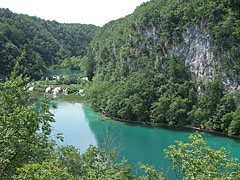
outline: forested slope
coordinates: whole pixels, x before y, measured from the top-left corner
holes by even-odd
[[[134,13],[118,20],[110,22],[97,31],[85,57],[85,70],[89,78],[93,80],[92,85],[87,88],[87,96],[94,107],[113,117],[133,121],[163,124],[171,126],[192,126],[226,133],[230,136],[240,136],[240,111],[238,107],[239,101],[240,63],[240,1],[234,0],[152,0],[136,8]]]
[[[25,59],[21,63],[21,71],[35,79],[40,78],[45,67],[58,63],[68,57],[75,56],[80,56],[84,55],[85,49],[90,42],[94,33],[98,27],[93,25],[73,24],[61,24],[55,21],[46,21],[39,18],[20,14],[16,14],[6,9],[0,9],[0,74],[5,76],[9,75],[16,61],[15,62],[16,57],[20,56],[22,51],[25,51]]]

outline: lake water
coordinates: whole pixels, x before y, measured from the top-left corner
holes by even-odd
[[[53,101],[52,103],[56,104],[58,108],[50,110],[55,116],[56,122],[52,124],[53,126],[53,135],[60,132],[64,134],[65,142],[56,141],[61,145],[73,145],[80,149],[81,153],[85,152],[90,144],[100,147],[105,148],[107,141],[107,148],[111,149],[115,147],[118,153],[118,158],[121,159],[125,157],[132,166],[134,173],[141,174],[137,167],[137,163],[140,162],[152,164],[159,170],[166,172],[169,166],[168,162],[164,157],[165,155],[163,151],[164,149],[168,148],[169,145],[174,144],[175,140],[181,140],[185,142],[189,142],[188,136],[193,132],[191,131],[184,131],[153,127],[149,127],[138,125],[131,125],[124,123],[104,120],[100,115],[84,104],[80,103],[75,103],[60,101]],[[240,143],[232,139],[201,132],[200,134],[203,136],[208,145],[213,148],[218,149],[224,146],[228,151],[232,152],[232,156],[240,159]],[[173,175],[171,172],[168,176],[172,179]]]
[[[52,70],[47,70],[46,75],[51,76],[66,76],[76,74],[83,75],[83,72],[81,70],[77,70],[63,69],[50,69]]]

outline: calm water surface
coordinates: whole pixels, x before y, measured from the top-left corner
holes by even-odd
[[[139,161],[145,163],[152,164],[157,167],[157,169],[166,172],[169,166],[168,162],[164,157],[165,155],[163,151],[164,149],[168,148],[169,145],[174,144],[175,140],[181,140],[185,142],[189,142],[188,136],[193,132],[191,131],[184,131],[142,126],[140,125],[131,125],[119,122],[103,120],[101,116],[85,105],[81,103],[75,103],[60,101],[52,101],[57,105],[58,109],[51,109],[51,111],[55,116],[56,121],[53,125],[53,134],[63,133],[65,140],[64,142],[57,142],[61,145],[73,145],[80,149],[81,152],[85,152],[90,144],[100,147],[105,147],[107,141],[107,148],[110,149],[115,147],[118,153],[119,159],[126,158],[133,168],[134,172],[141,174],[136,166]],[[228,151],[232,152],[232,156],[240,158],[240,143],[231,139],[201,132],[201,133],[208,145],[216,149],[220,149],[223,145]],[[169,178],[173,175],[170,173]]]

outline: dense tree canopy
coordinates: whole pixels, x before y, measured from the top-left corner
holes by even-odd
[[[206,143],[200,135],[196,133],[189,136],[191,143],[185,143],[180,141],[176,141],[176,145],[172,145],[168,147],[170,148],[165,150],[166,156],[172,163],[173,165],[172,169],[174,170],[177,180],[184,179],[204,179],[208,180],[219,179],[225,179],[234,180],[240,178],[240,167],[237,159],[231,158],[231,160],[228,156],[230,153],[223,148],[219,150],[215,150],[211,148],[206,146]]]
[[[157,172],[152,165],[139,164],[140,168],[144,169],[145,173],[138,177],[132,174],[130,167],[125,159],[118,163],[116,161],[116,153],[113,151],[107,152],[95,147],[90,146],[86,152],[81,155],[79,150],[72,146],[58,147],[54,149],[55,142],[50,138],[51,128],[50,122],[54,121],[53,116],[49,110],[49,104],[43,101],[37,109],[35,105],[29,104],[30,100],[27,89],[25,87],[28,80],[16,75],[16,66],[11,76],[5,83],[0,83],[0,150],[0,178],[8,180],[29,179],[44,180],[48,179],[59,180],[93,179],[102,180],[133,180],[137,179],[144,180],[163,180],[167,179],[162,172]],[[194,134],[190,136],[191,143],[176,142],[178,145],[171,145],[165,150],[166,156],[172,164],[172,168],[176,175],[176,179],[236,179],[240,178],[240,166],[237,160],[228,158],[228,154],[224,149],[216,150],[206,146],[206,144],[199,134]]]
[[[10,77],[4,82],[0,82],[0,156],[0,175],[1,179],[35,179],[39,180],[50,179],[64,179],[68,180],[79,179],[132,179],[131,171],[131,167],[126,164],[126,159],[119,163],[114,163],[116,157],[116,153],[112,152],[108,154],[98,148],[92,146],[83,154],[81,156],[79,150],[72,146],[56,148],[56,145],[50,136],[51,132],[51,122],[54,122],[53,114],[49,110],[49,104],[46,98],[41,102],[39,107],[31,103],[31,98],[26,87],[29,80],[21,76],[17,76],[18,72],[19,63],[23,57],[22,55],[17,61],[17,63]],[[55,135],[61,139],[62,139],[60,134]]]
[[[183,41],[183,33],[194,24],[204,31],[209,31],[213,41],[211,48],[212,53],[218,58],[222,65],[220,71],[225,73],[230,79],[235,79],[239,85],[240,79],[240,51],[239,47],[240,37],[240,28],[239,13],[240,5],[239,1],[233,0],[211,0],[207,1],[203,0],[151,0],[150,2],[144,3],[135,10],[134,13],[115,21],[111,21],[96,32],[86,55],[83,59],[84,68],[89,79],[93,79],[92,83],[86,90],[87,97],[91,103],[93,107],[113,117],[131,121],[141,121],[156,124],[163,124],[171,126],[190,126],[222,132],[232,136],[240,136],[239,121],[237,115],[239,110],[238,103],[239,92],[226,92],[223,85],[221,73],[212,75],[212,80],[204,83],[199,79],[194,79],[190,69],[190,65],[178,55],[173,53],[172,48]],[[217,73],[217,65],[213,65]]]
[[[63,60],[72,56],[80,56],[84,55],[85,50],[91,40],[94,33],[98,27],[93,25],[73,24],[61,24],[55,21],[46,21],[36,17],[31,17],[27,15],[17,14],[13,13],[7,9],[0,9],[0,74],[5,76],[9,75],[16,61],[15,62],[16,57],[20,56],[22,51],[26,51],[25,58],[19,63],[22,66],[21,71],[24,75],[32,76],[30,77],[34,79],[40,79],[46,67],[51,65],[60,64]]]
[[[22,88],[25,86],[29,79],[22,79],[22,76],[16,77],[16,65],[15,67],[15,71],[12,73],[10,78],[5,82],[0,84],[0,150],[0,162],[1,160],[0,169],[0,177],[4,179],[11,179],[11,175],[13,175],[19,167],[20,167],[24,164],[32,162],[40,162],[48,158],[48,154],[52,151],[53,145],[49,139],[49,136],[51,132],[50,126],[50,122],[54,122],[53,116],[48,109],[49,107],[48,103],[43,102],[37,111],[35,105],[29,105],[30,101],[27,91]],[[17,66],[20,60],[20,58],[17,62]]]
[[[224,133],[230,136],[240,136],[240,92],[229,93],[224,90],[220,75],[215,74],[212,80],[204,84],[193,79],[187,63],[177,55],[168,50],[183,40],[182,33],[193,24],[210,31],[214,42],[211,50],[215,56],[219,57],[223,66],[222,70],[229,77],[240,81],[240,52],[239,48],[240,36],[240,0],[152,0],[136,8],[134,13],[118,20],[110,22],[97,31],[87,51],[85,49],[97,28],[92,25],[68,24],[60,24],[54,21],[45,21],[38,18],[15,14],[7,9],[0,9],[0,75],[6,76],[12,73],[4,82],[0,82],[0,177],[4,179],[96,179],[149,179],[166,179],[164,173],[156,171],[153,166],[140,164],[140,168],[145,169],[145,174],[137,178],[131,173],[131,168],[124,158],[120,163],[116,163],[116,155],[113,151],[109,153],[95,147],[91,147],[83,154],[73,146],[61,147],[55,147],[55,143],[50,139],[51,127],[50,122],[54,121],[53,116],[49,110],[49,105],[47,100],[42,101],[39,109],[30,102],[29,94],[26,87],[29,79],[23,78],[27,75],[35,79],[40,78],[46,67],[57,64],[65,68],[84,69],[88,77],[92,82],[88,83],[85,91],[86,97],[92,106],[107,115],[118,119],[160,125],[192,127],[201,128]],[[224,149],[216,150],[206,146],[205,142],[199,134],[194,134],[190,136],[191,143],[178,142],[165,150],[166,156],[172,164],[172,168],[176,175],[176,179],[240,179],[240,166],[237,160],[228,158],[228,153]],[[74,81],[81,84],[81,77],[73,76],[65,80],[56,82],[69,84]]]

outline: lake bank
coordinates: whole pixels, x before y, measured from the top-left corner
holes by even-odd
[[[180,130],[187,130],[198,131],[208,133],[225,137],[239,141],[240,141],[240,137],[238,136],[229,136],[226,134],[225,133],[212,130],[208,129],[200,128],[188,125],[186,126],[176,126],[178,125],[169,126],[165,124],[155,123],[148,122],[132,121],[127,120],[119,118],[113,117],[103,111],[99,111],[102,115],[102,116],[107,118],[103,118],[107,120],[112,120],[126,123],[140,125],[154,127],[166,128]]]
[[[51,112],[55,115],[56,123],[53,123],[53,133],[62,132],[66,142],[57,142],[61,145],[73,145],[81,149],[82,154],[88,147],[91,144],[104,149],[106,145],[108,150],[116,148],[118,155],[118,161],[125,157],[133,168],[133,173],[141,174],[136,164],[139,162],[146,164],[151,164],[155,166],[157,170],[167,172],[169,165],[164,153],[162,149],[167,149],[169,145],[175,144],[175,140],[181,140],[179,141],[189,142],[188,137],[193,131],[159,127],[145,126],[138,124],[131,124],[123,122],[108,120],[104,120],[101,114],[92,109],[84,103],[69,102],[63,101],[52,101],[51,103],[56,104],[58,108],[57,109],[51,108]],[[231,157],[236,157],[240,158],[239,150],[240,148],[240,143],[230,138],[217,136],[209,133],[199,132],[207,143],[207,145],[215,149],[219,149],[223,146],[232,153]]]

